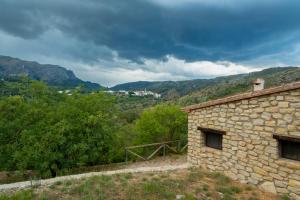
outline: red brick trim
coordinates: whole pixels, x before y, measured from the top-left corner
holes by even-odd
[[[186,112],[191,112],[191,111],[203,108],[227,103],[241,100],[245,99],[249,99],[255,97],[277,93],[291,90],[298,89],[300,88],[300,82],[294,82],[292,83],[276,87],[266,89],[258,91],[245,93],[240,94],[223,98],[206,102],[189,106],[183,108],[182,110]]]

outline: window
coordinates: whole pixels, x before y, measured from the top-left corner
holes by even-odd
[[[225,133],[224,131],[220,131],[211,129],[203,128],[198,128],[198,130],[201,130],[203,134],[204,138],[205,145],[208,147],[214,148],[217,149],[222,150],[222,142],[223,136]]]
[[[300,161],[300,138],[295,138],[284,136],[274,135],[274,138],[278,140],[279,144],[279,152],[281,157],[284,158]]]
[[[281,145],[281,156],[284,158],[293,159],[291,160],[296,160],[300,161],[300,143],[298,142],[284,141],[280,141]]]

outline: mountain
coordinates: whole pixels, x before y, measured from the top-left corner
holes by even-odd
[[[281,68],[271,68],[260,71],[242,75],[238,75],[225,77],[215,78],[219,81],[215,84],[212,84],[199,90],[190,93],[175,100],[179,104],[184,106],[207,101],[241,93],[251,91],[252,87],[251,81],[257,78],[263,78],[265,81],[265,88],[273,87],[276,86],[297,81],[300,81],[300,68],[296,67],[285,67]]]
[[[120,84],[110,88],[112,90],[125,90],[129,91],[134,90],[143,90],[145,89],[162,94],[163,96],[167,96],[170,93],[174,92],[178,94],[178,96],[182,96],[199,89],[215,81],[211,79],[199,79],[197,80],[177,81],[158,81],[154,82],[142,81]]]
[[[266,80],[266,87],[269,87],[291,82],[300,80],[300,67],[278,67],[272,68],[265,69],[261,71],[244,74],[225,76],[215,78],[211,79],[201,79],[181,81],[166,81],[148,82],[144,81],[121,84],[115,86],[109,89],[114,90],[143,90],[145,89],[162,94],[165,99],[171,100],[180,98],[179,101],[181,100],[183,105],[184,104],[196,103],[211,99],[246,91],[251,88],[251,81],[257,78],[262,78]]]
[[[64,88],[70,88],[75,87],[82,84],[86,88],[92,90],[97,90],[102,87],[98,84],[87,81],[83,81],[75,76],[75,75],[72,71],[60,66],[56,65],[44,64],[40,64],[36,62],[29,61],[25,61],[17,58],[13,58],[8,56],[0,56],[0,79],[8,79],[16,77],[24,76],[28,76],[30,78],[34,80],[38,80],[43,81],[52,86],[56,86]]]

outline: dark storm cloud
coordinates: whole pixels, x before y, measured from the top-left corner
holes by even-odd
[[[240,1],[233,0],[211,3],[207,0],[192,1],[188,4],[172,5],[172,0],[163,5],[149,0],[128,0],[124,1],[116,0],[89,0],[85,1],[73,0],[26,0],[22,1],[16,0],[0,0],[1,9],[0,16],[0,29],[9,34],[27,39],[37,39],[47,31],[57,29],[68,38],[74,38],[80,42],[90,44],[91,49],[78,50],[74,56],[86,59],[101,57],[101,51],[92,49],[103,47],[116,51],[120,56],[137,62],[142,58],[162,59],[167,55],[174,55],[175,57],[191,61],[196,60],[220,60],[243,61],[264,55],[275,54],[281,51],[287,51],[296,43],[300,43],[300,0],[273,1],[267,0]],[[56,41],[59,43],[68,41]]]

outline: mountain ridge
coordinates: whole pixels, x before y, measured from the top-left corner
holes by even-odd
[[[101,88],[99,84],[81,80],[74,74],[74,72],[63,67],[58,65],[46,64],[41,64],[35,61],[26,61],[18,58],[14,58],[9,56],[4,56],[0,55],[0,79],[9,79],[13,77],[28,76],[30,79],[43,81],[52,86],[57,86],[65,88],[70,88],[75,87],[79,85],[84,85],[87,89],[97,90]]]
[[[106,89],[115,90],[125,90],[129,91],[146,89],[161,94],[165,100],[180,100],[184,105],[192,103],[197,103],[216,98],[249,90],[251,86],[250,82],[256,78],[262,78],[266,80],[266,87],[276,86],[282,84],[300,80],[300,68],[290,66],[288,67],[279,67],[263,69],[264,70],[249,73],[225,76],[208,79],[197,79],[178,81],[139,81],[120,84]],[[0,55],[0,79],[8,79],[17,76],[28,76],[30,79],[43,81],[52,86],[57,86],[63,88],[70,88],[82,85],[90,90],[95,90],[104,89],[99,84],[81,80],[70,70],[58,65],[44,64],[40,64],[34,61],[25,61],[21,59]]]
[[[276,74],[278,77],[282,75],[290,70],[295,71],[295,74],[288,74],[292,77],[290,81],[297,80],[300,80],[300,76],[299,67],[293,67],[281,67],[269,68],[254,72],[234,75],[224,76],[214,78],[210,79],[197,79],[181,81],[142,81],[132,82],[121,84],[115,86],[110,88],[112,90],[143,90],[145,89],[162,94],[163,96],[167,96],[171,93],[176,96],[181,97],[203,89],[207,87],[215,85],[224,82],[230,83],[245,80],[249,81],[249,86],[251,80],[248,79],[263,78],[269,79],[268,77]],[[290,80],[287,80],[282,82],[287,84]],[[286,76],[285,79],[289,79]]]

